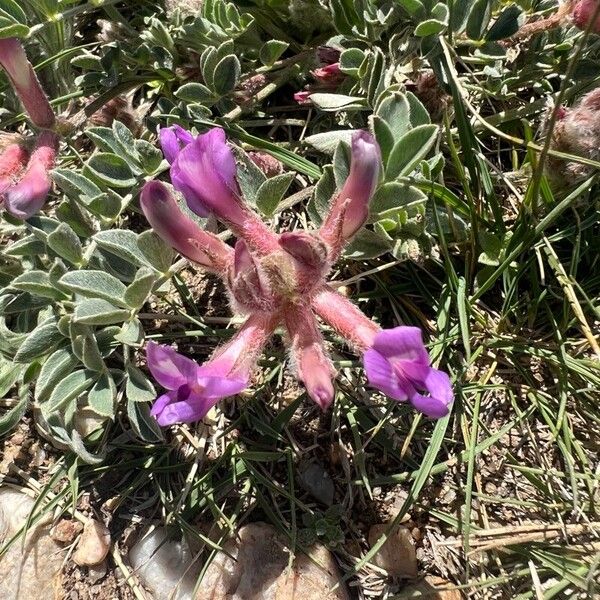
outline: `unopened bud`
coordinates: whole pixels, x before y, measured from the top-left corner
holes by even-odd
[[[0,64],[6,72],[15,91],[34,124],[41,128],[52,128],[55,122],[55,115],[31,65],[28,60],[21,42],[15,38],[0,39]]]
[[[22,219],[28,219],[41,209],[45,202],[52,185],[49,172],[54,166],[58,149],[58,136],[52,132],[47,131],[40,134],[26,168],[18,182],[6,190],[4,194],[4,201],[7,212],[17,218]]]

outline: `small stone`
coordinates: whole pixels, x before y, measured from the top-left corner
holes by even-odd
[[[129,553],[130,563],[143,584],[153,595],[158,600],[166,599],[173,600],[191,600],[200,566],[194,565],[191,569],[192,554],[186,541],[172,538],[168,529],[163,527],[153,529],[145,533],[132,547]]]
[[[340,578],[338,568],[331,553],[323,545],[316,545],[310,549],[310,557],[303,554],[297,554],[289,570],[289,551],[286,540],[270,525],[263,523],[252,523],[240,529],[237,537],[226,542],[222,551],[217,554],[209,566],[195,600],[316,600],[348,600],[349,596]],[[335,590],[331,590],[336,584],[340,584]]]
[[[109,551],[111,542],[110,532],[103,524],[90,518],[86,523],[82,534],[73,557],[74,562],[80,566],[85,566],[96,565],[102,562],[106,557]]]
[[[54,541],[65,544],[69,544],[73,542],[76,537],[81,532],[83,528],[82,524],[78,521],[67,519],[61,519],[51,531],[50,535]]]
[[[308,492],[317,500],[328,506],[333,504],[335,489],[333,481],[325,469],[317,463],[311,462],[300,467],[299,471],[298,482],[301,488]]]
[[[92,584],[94,584],[101,579],[106,575],[108,566],[106,559],[97,565],[93,565],[89,567],[88,572],[88,578]]]
[[[432,576],[428,576],[422,581],[403,588],[401,593],[402,597],[411,598],[425,598],[428,600],[462,600],[463,597],[460,590],[456,589],[443,589],[446,588],[454,588],[453,584],[448,581],[438,577]]]
[[[50,537],[48,523],[53,517],[49,511],[47,517],[30,526],[24,545],[22,538],[17,539],[0,558],[0,599],[5,600],[57,600],[63,597],[62,582],[62,574],[63,552],[61,547]],[[34,500],[27,495],[7,487],[0,487],[0,547],[18,533],[25,523],[34,504]]]
[[[388,575],[393,577],[412,578],[416,577],[417,573],[417,558],[413,539],[409,529],[401,526],[390,536],[370,561],[377,566],[387,571]],[[381,536],[388,530],[390,524],[378,524],[371,527],[368,536],[368,540],[371,547],[373,547]]]
[[[411,534],[414,540],[418,542],[422,537],[422,534],[419,528],[415,527],[411,529]]]

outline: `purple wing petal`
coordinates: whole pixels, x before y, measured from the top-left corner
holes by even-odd
[[[179,354],[171,347],[157,344],[153,342],[148,342],[146,353],[148,367],[156,381],[169,390],[176,390],[181,386],[195,381],[197,372],[199,367],[194,361]]]
[[[448,414],[449,410],[448,406],[441,401],[429,396],[424,396],[420,394],[415,394],[409,399],[414,408],[428,416],[434,418],[440,418],[445,416]]]
[[[168,162],[172,164],[183,147],[184,147],[193,142],[194,136],[179,125],[174,125],[170,127],[160,128],[159,133],[160,142],[163,153]]]
[[[382,355],[387,358],[393,358],[404,360],[414,361],[429,365],[429,356],[423,344],[421,330],[416,327],[400,326],[395,328],[383,330],[379,332],[374,341],[373,348]]]
[[[391,364],[385,357],[375,350],[371,349],[364,353],[363,360],[367,377],[370,385],[378,389],[388,396],[398,401],[406,401],[413,391],[412,387],[399,379],[394,372]]]
[[[424,382],[424,386],[433,399],[434,398],[448,406],[453,400],[453,392],[451,383],[449,377],[445,372],[431,368]]]
[[[200,421],[217,402],[218,398],[209,399],[202,395],[190,393],[186,400],[176,401],[175,397],[176,393],[173,392],[169,399],[170,401],[161,405],[161,411],[155,410],[156,405],[162,398],[161,396],[152,410],[152,415],[156,417],[158,423],[162,426],[167,426],[177,423]]]

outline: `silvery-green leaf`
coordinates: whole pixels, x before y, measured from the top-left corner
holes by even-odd
[[[48,235],[47,242],[48,246],[60,256],[73,264],[78,264],[82,258],[82,246],[79,238],[70,226],[65,223],[61,223],[53,232]]]
[[[375,258],[384,254],[390,250],[392,245],[389,239],[379,233],[363,228],[355,236],[345,250],[344,257],[359,260],[365,260]]]
[[[129,317],[130,311],[119,308],[107,301],[102,299],[86,299],[77,303],[74,314],[74,320],[78,323],[92,325],[104,325],[124,322]]]
[[[365,59],[365,53],[358,48],[350,48],[342,52],[340,56],[340,70],[345,73],[354,77],[358,75],[359,68]]]
[[[151,402],[155,400],[157,396],[156,391],[153,385],[140,369],[132,365],[128,365],[127,372],[126,395],[128,400],[140,403],[147,402]]]
[[[74,293],[91,298],[102,298],[111,302],[127,306],[125,298],[126,286],[115,277],[105,272],[97,270],[80,270],[67,273],[60,279],[60,285]]]
[[[195,83],[188,83],[181,86],[175,93],[176,97],[187,102],[200,103],[198,104],[210,103],[214,103],[219,97],[207,87],[202,84],[194,82]]]
[[[107,250],[128,262],[138,266],[146,263],[144,256],[138,245],[138,238],[137,234],[129,230],[113,229],[99,232],[94,235],[94,239],[99,247]]]
[[[32,331],[21,345],[14,357],[15,362],[26,363],[30,362],[34,359],[50,353],[58,343],[64,340],[64,338],[59,331],[55,321],[42,323]]]
[[[410,124],[414,127],[431,123],[430,115],[427,110],[416,96],[411,92],[406,92],[405,95],[410,107]]]
[[[0,398],[4,398],[7,393],[11,390],[24,370],[24,366],[0,357]]]
[[[388,182],[378,187],[370,204],[370,218],[371,222],[391,215],[399,209],[408,209],[426,202],[427,197],[423,192],[416,188],[403,183],[393,182]]]
[[[104,417],[114,418],[116,409],[116,403],[117,391],[115,383],[112,376],[109,372],[104,372],[89,391],[87,397],[87,406],[98,415]]]
[[[338,131],[329,131],[316,134],[304,138],[304,142],[308,144],[317,150],[329,154],[333,154],[340,141],[343,141],[350,144],[354,130],[340,130]]]
[[[116,154],[102,152],[92,155],[88,160],[84,168],[84,173],[89,175],[98,181],[110,187],[119,188],[128,188],[133,186],[136,182],[133,172],[128,162]]]
[[[119,333],[115,337],[115,339],[124,344],[131,346],[140,346],[144,338],[144,329],[139,319],[135,318],[124,323]]]
[[[283,41],[272,39],[263,44],[259,52],[259,58],[263,65],[270,66],[274,64],[288,47],[288,43]]]
[[[404,134],[398,141],[390,154],[386,168],[386,179],[391,180],[410,174],[427,154],[433,146],[437,138],[438,132],[437,126],[433,125],[421,125]]]
[[[124,294],[124,298],[127,305],[133,308],[141,308],[146,301],[156,280],[156,275],[154,271],[147,267],[141,267],[132,283],[127,288]]]
[[[65,294],[53,286],[48,273],[37,270],[33,270],[24,273],[15,278],[11,284],[11,287],[42,297],[57,300],[61,300],[66,298]]]
[[[469,37],[474,40],[478,40],[482,38],[491,18],[492,0],[475,0],[472,6],[467,22],[466,32]]]
[[[323,174],[316,185],[312,197],[308,203],[307,207],[307,211],[313,224],[316,226],[320,225],[329,211],[332,199],[337,189],[332,165],[328,165],[323,170]]]
[[[271,216],[288,189],[295,177],[295,173],[285,173],[269,178],[263,183],[258,190],[256,198],[256,206],[265,216]]]
[[[69,348],[60,348],[52,353],[45,361],[39,374],[36,383],[34,395],[35,400],[40,402],[46,399],[59,382],[67,375],[72,372],[75,367],[79,362]]]
[[[92,371],[101,372],[105,371],[105,365],[95,337],[90,331],[83,338],[81,359],[85,367]]]
[[[213,85],[216,92],[220,95],[224,95],[232,91],[235,87],[240,76],[241,70],[240,60],[234,55],[229,55],[221,59],[215,68],[213,75]]]
[[[127,400],[127,412],[130,424],[133,430],[138,437],[147,442],[153,443],[162,441],[164,438],[161,430],[155,418],[150,415],[150,406],[146,403],[142,403],[131,400]]]
[[[172,264],[175,253],[172,248],[165,243],[153,230],[147,230],[137,236],[137,245],[144,259],[155,269],[161,273],[167,273]]]
[[[29,394],[28,390],[29,386],[21,386],[21,387],[17,404],[7,411],[0,413],[0,438],[4,436],[16,426],[26,412],[29,402]]]
[[[351,96],[342,94],[328,93],[319,93],[310,94],[310,99],[313,104],[324,111],[331,111],[366,108],[366,102],[364,98],[356,96]]]
[[[71,373],[59,381],[51,393],[49,399],[41,404],[42,411],[45,415],[49,415],[59,410],[64,410],[69,403],[74,401],[90,387],[97,378],[97,374],[87,370],[78,370]]]

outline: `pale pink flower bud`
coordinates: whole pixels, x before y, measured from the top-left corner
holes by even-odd
[[[310,96],[312,92],[306,90],[304,91],[300,91],[295,93],[293,97],[295,102],[296,102],[301,105],[306,105],[311,104],[310,97]]]
[[[49,131],[44,131],[39,136],[26,168],[18,182],[4,191],[4,202],[7,212],[17,218],[22,219],[28,219],[42,208],[50,191],[52,184],[49,171],[53,168],[56,158],[59,140],[57,135]]]
[[[52,128],[55,122],[55,115],[31,65],[28,60],[21,42],[15,38],[0,39],[0,63],[8,75],[14,89],[34,124],[41,128]]]
[[[156,233],[166,242],[187,258],[210,270],[220,273],[225,273],[233,259],[233,250],[216,236],[204,230],[189,217],[182,212],[166,185],[158,181],[151,181],[146,183],[141,193],[140,202],[143,211],[148,221]]]

